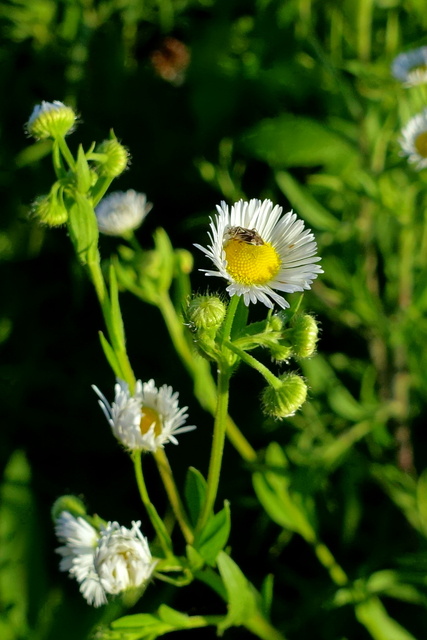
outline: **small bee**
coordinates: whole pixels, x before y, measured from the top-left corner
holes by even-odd
[[[240,226],[234,226],[227,229],[225,233],[225,237],[226,241],[234,239],[241,242],[254,245],[264,245],[265,243],[261,237],[255,229],[247,229]]]

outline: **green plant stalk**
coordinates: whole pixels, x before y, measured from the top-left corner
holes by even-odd
[[[315,541],[313,544],[314,551],[318,559],[328,572],[333,582],[340,587],[347,585],[349,581],[347,576],[342,568],[338,564],[329,549],[321,541]]]
[[[75,169],[75,161],[73,156],[63,136],[59,136],[55,138],[55,139],[61,152],[69,167],[73,172]]]
[[[192,351],[185,337],[184,327],[167,292],[165,292],[159,297],[158,306],[171,337],[172,342],[187,371],[194,382],[194,393],[201,406],[214,415],[216,410],[216,386],[211,374],[208,362]],[[245,461],[254,461],[257,457],[256,452],[240,431],[232,419],[228,415],[226,429],[228,438]]]
[[[215,418],[213,440],[207,482],[207,488],[205,502],[195,531],[199,532],[203,530],[209,518],[214,505],[218,489],[224,445],[226,428],[226,422],[228,411],[229,385],[231,374],[230,368],[226,367],[225,371],[219,370],[218,379],[218,386],[217,409]]]
[[[224,345],[234,353],[239,356],[241,360],[259,372],[273,388],[277,389],[281,386],[281,382],[266,366],[261,363],[255,358],[247,353],[232,342],[228,340],[224,342]]]
[[[152,525],[167,557],[170,555],[170,551],[163,543],[163,533],[158,529],[156,520],[152,515],[151,508],[152,504],[150,500],[143,475],[142,464],[142,451],[133,451],[131,454],[131,458],[133,462],[136,481],[141,499],[142,502],[150,519]]]
[[[159,449],[153,453],[170,503],[175,516],[185,539],[188,544],[193,544],[194,540],[194,535],[187,516],[186,514],[175,483],[170,465],[166,455],[163,449]]]

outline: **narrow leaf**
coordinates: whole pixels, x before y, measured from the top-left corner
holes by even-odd
[[[212,517],[210,518],[203,531],[197,537],[194,543],[196,549],[209,565],[215,565],[218,554],[224,547],[227,542],[229,537],[231,524],[229,504],[226,500],[223,509]]]
[[[184,493],[188,509],[191,522],[195,527],[196,525],[205,501],[206,491],[207,486],[206,481],[202,474],[195,467],[189,467],[186,478]]]
[[[117,358],[115,353],[111,346],[101,331],[99,331],[100,342],[107,360],[115,375],[119,378],[123,378],[123,376],[120,365]]]

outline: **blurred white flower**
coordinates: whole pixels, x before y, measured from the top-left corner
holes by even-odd
[[[409,87],[427,82],[427,47],[422,47],[399,54],[394,60],[392,64],[392,75],[398,80],[403,83],[404,86]]]
[[[304,228],[304,223],[291,211],[281,217],[282,207],[273,204],[270,200],[262,201],[253,199],[248,202],[241,200],[231,207],[231,212],[224,201],[217,208],[218,212],[214,220],[211,219],[209,237],[211,244],[206,248],[196,244],[195,246],[205,253],[214,264],[217,270],[202,269],[206,275],[223,277],[231,283],[226,289],[230,296],[243,296],[246,305],[260,301],[271,309],[274,301],[283,308],[289,307],[289,303],[273,290],[289,293],[310,289],[313,280],[323,271],[319,265],[314,264],[321,259],[316,256],[317,246],[313,234]]]
[[[427,108],[424,111],[409,120],[401,132],[401,138],[399,141],[402,149],[401,154],[408,157],[408,162],[415,165],[418,170],[427,167]]]
[[[146,194],[131,190],[124,192],[120,191],[114,192],[102,199],[95,209],[99,231],[104,234],[114,236],[122,236],[136,229],[140,226],[153,205],[147,202]]]
[[[134,394],[131,396],[128,385],[119,379],[115,386],[115,398],[111,405],[97,387],[92,387],[100,398],[99,403],[105,414],[115,436],[127,449],[153,452],[162,447],[167,441],[178,444],[175,435],[193,430],[196,426],[183,426],[188,416],[186,407],[179,409],[178,402],[178,393],[173,391],[172,387],[164,385],[158,389],[155,385],[153,379],[145,383],[137,381]]]
[[[99,532],[80,517],[76,518],[67,512],[62,512],[57,520],[55,530],[59,540],[66,544],[56,550],[62,557],[59,570],[66,571],[79,582],[81,592],[88,604],[98,607],[107,603],[107,595],[114,595],[133,588],[144,588],[152,574],[156,563],[151,554],[147,540],[140,531],[140,522],[132,522],[132,528],[128,529],[115,522],[108,522]]]

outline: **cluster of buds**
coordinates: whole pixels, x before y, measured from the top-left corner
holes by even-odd
[[[186,312],[186,317],[187,323],[194,336],[194,342],[197,349],[203,356],[213,360],[217,360],[219,352],[216,340],[219,330],[223,323],[226,313],[226,305],[218,296],[208,295],[195,295],[189,302]]]

